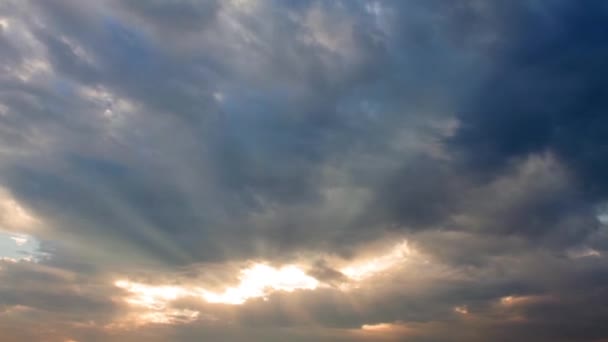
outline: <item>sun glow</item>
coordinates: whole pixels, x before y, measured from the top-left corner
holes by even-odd
[[[282,267],[278,269],[264,264],[257,264],[249,268],[242,271],[239,286],[227,288],[223,293],[217,293],[206,291],[202,292],[203,297],[206,301],[211,303],[242,304],[250,298],[257,298],[264,297],[275,291],[279,291],[292,292],[296,290],[313,290],[319,286],[319,281],[308,275],[296,266],[292,265]]]
[[[4,188],[0,187],[0,226],[10,231],[30,231],[37,222],[39,221],[24,207]]]
[[[211,291],[202,287],[186,286],[160,286],[150,285],[124,280],[119,280],[113,283],[131,294],[124,300],[130,304],[152,310],[165,310],[171,302],[181,298],[188,297],[198,298],[210,303],[217,303],[233,305],[239,305],[244,303],[249,299],[265,297],[276,291],[292,292],[296,290],[313,290],[320,285],[318,280],[308,275],[295,265],[290,265],[279,268],[275,268],[265,264],[255,264],[250,267],[241,271],[238,285],[230,287],[220,292]]]
[[[165,285],[155,285],[136,282],[126,279],[121,279],[114,282],[115,286],[124,290],[128,293],[123,300],[134,307],[143,310],[127,319],[131,321],[135,320],[137,324],[155,323],[160,324],[170,324],[188,322],[199,319],[199,312],[192,310],[177,309],[171,305],[181,299],[191,299],[213,304],[236,305],[241,305],[252,299],[265,298],[276,292],[285,292],[289,293],[300,290],[314,290],[321,287],[330,287],[335,286],[323,282],[308,274],[300,267],[296,265],[287,265],[280,267],[275,267],[265,263],[255,263],[240,271],[237,284],[218,290],[199,285],[189,284]],[[386,252],[362,258],[338,270],[346,276],[344,283],[338,285],[338,289],[347,290],[357,286],[359,282],[392,269],[411,259],[416,252],[405,241],[396,245]],[[366,326],[365,330],[382,329],[382,325]]]
[[[348,277],[354,280],[362,280],[377,274],[388,270],[407,260],[414,252],[409,246],[407,241],[405,241],[393,247],[388,253],[350,265],[342,269],[341,272]]]
[[[467,306],[465,305],[461,306],[457,306],[453,308],[453,311],[459,314],[465,315],[469,314],[469,311]]]
[[[237,285],[226,288],[222,291],[214,291],[203,287],[179,285],[151,285],[125,280],[119,280],[114,283],[117,287],[124,289],[131,294],[125,301],[131,304],[156,310],[163,310],[169,302],[186,297],[191,297],[201,299],[209,303],[216,303],[234,305],[240,305],[251,299],[265,297],[276,291],[289,292],[300,290],[313,290],[324,285],[317,279],[309,275],[299,267],[295,265],[288,265],[278,268],[262,263],[256,263],[240,271]],[[359,281],[390,269],[407,260],[415,252],[409,246],[406,240],[396,245],[387,253],[346,266],[340,270],[345,275],[353,281]]]
[[[362,331],[363,330],[372,331],[383,331],[392,329],[394,325],[389,323],[379,323],[377,324],[365,324],[361,326]]]
[[[411,332],[410,328],[401,322],[394,322],[392,323],[386,323],[366,324],[362,325],[359,330],[362,333],[367,335],[371,334],[379,339],[385,340],[383,339],[389,337],[392,335],[397,335],[402,336],[407,333]]]
[[[161,310],[166,308],[168,303],[182,297],[195,295],[195,293],[185,288],[176,286],[155,286],[132,282],[125,280],[115,281],[115,286],[126,290],[132,295],[125,299],[125,301],[130,304],[156,310]]]

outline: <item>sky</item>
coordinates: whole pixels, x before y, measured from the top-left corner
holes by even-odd
[[[0,0],[0,342],[321,341],[608,342],[608,3],[603,1],[283,0]]]

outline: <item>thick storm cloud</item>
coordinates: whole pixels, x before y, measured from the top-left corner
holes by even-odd
[[[608,265],[605,260],[608,249],[608,125],[605,60],[608,55],[608,6],[599,1],[439,1],[107,0],[0,0],[0,331],[0,341],[540,341],[608,341]]]

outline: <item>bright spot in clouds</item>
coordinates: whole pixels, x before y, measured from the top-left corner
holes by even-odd
[[[0,17],[0,29],[7,29],[9,28],[9,24],[7,19],[2,17]]]
[[[388,270],[407,260],[408,257],[413,254],[414,251],[408,245],[407,241],[405,241],[393,247],[388,253],[350,265],[342,269],[341,272],[348,277],[354,280],[360,280]]]
[[[213,303],[236,304],[242,304],[250,298],[257,298],[264,297],[272,292],[277,291],[293,292],[295,290],[313,290],[319,286],[319,281],[308,275],[296,266],[292,265],[282,267],[278,269],[264,264],[256,264],[250,268],[243,270],[240,279],[239,285],[235,287],[231,287],[220,293],[216,293],[208,291],[202,291],[203,298],[208,302]]]
[[[13,229],[25,228],[35,222],[36,220],[8,191],[1,187],[0,188],[0,224],[9,229]]]
[[[14,240],[17,246],[23,246],[26,242],[27,244],[28,239],[26,237],[20,236],[12,236],[11,239]]]
[[[393,324],[385,323],[381,323],[377,324],[368,324],[362,325],[361,329],[363,330],[374,331],[379,331],[388,330],[392,329],[394,325]]]
[[[454,307],[454,312],[465,315],[469,313],[467,306],[463,305],[464,306],[458,306]]]
[[[507,307],[521,305],[529,304],[533,303],[548,302],[553,300],[551,296],[543,295],[534,295],[520,296],[510,295],[512,296],[507,296],[500,298],[500,304]]]
[[[44,255],[38,251],[39,247],[39,242],[32,236],[21,234],[14,234],[0,230],[0,260],[16,262],[19,261],[35,261]]]
[[[182,287],[172,286],[155,286],[132,282],[125,280],[115,281],[115,285],[120,288],[127,290],[132,295],[126,299],[126,302],[135,305],[157,310],[161,310],[166,308],[168,302],[178,299],[178,298],[195,295],[195,292]]]
[[[366,324],[362,325],[360,329],[363,333],[367,334],[371,334],[378,337],[382,336],[384,337],[389,336],[385,334],[397,334],[401,335],[406,334],[411,331],[408,326],[401,322],[395,322],[393,323],[386,323]]]
[[[227,288],[221,292],[214,292],[201,287],[171,286],[156,286],[121,280],[115,282],[116,286],[124,289],[133,294],[125,300],[130,304],[146,307],[152,309],[164,309],[168,302],[185,297],[196,297],[210,303],[218,303],[234,305],[244,304],[248,299],[264,297],[275,291],[292,292],[296,290],[313,290],[319,286],[319,281],[308,275],[296,266],[292,265],[276,268],[263,264],[255,264],[249,268],[242,270],[239,278],[240,282],[237,286]]]
[[[243,304],[249,299],[265,297],[276,291],[291,292],[298,290],[313,290],[322,285],[317,279],[309,275],[299,267],[295,265],[286,265],[278,268],[262,263],[256,263],[251,266],[240,271],[239,282],[236,286],[228,287],[220,293],[200,287],[190,286],[170,286],[164,285],[160,286],[150,285],[120,279],[113,284],[118,287],[126,290],[132,294],[127,300],[129,303],[154,309],[161,309],[165,307],[166,303],[183,297],[198,297],[209,303],[218,303],[236,305]],[[360,260],[339,270],[353,281],[359,281],[390,269],[407,260],[414,252],[408,245],[407,240],[396,245],[387,253],[367,259]]]
[[[173,302],[183,298],[197,299],[210,303],[233,305],[241,305],[251,299],[264,298],[275,292],[293,292],[297,290],[314,290],[320,287],[327,287],[328,285],[309,275],[301,267],[294,265],[287,265],[280,267],[274,267],[264,263],[256,263],[240,271],[237,285],[225,287],[222,291],[215,291],[202,286],[186,285],[151,285],[123,279],[115,281],[114,285],[129,292],[124,301],[132,305],[147,310],[128,319],[139,324],[156,323],[161,324],[184,323],[198,319],[199,312],[191,310],[176,310],[169,305]],[[414,252],[405,241],[393,247],[386,253],[358,260],[340,270],[349,278],[349,282],[358,282],[388,270],[399,265],[408,259]]]
[[[582,246],[582,247],[573,248],[568,250],[567,253],[568,257],[572,258],[573,259],[577,259],[589,257],[600,257],[602,256],[600,252],[592,248],[586,246]]]

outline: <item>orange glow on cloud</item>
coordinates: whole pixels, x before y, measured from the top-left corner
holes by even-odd
[[[468,307],[463,305],[464,306],[458,306],[454,307],[453,311],[459,314],[465,315],[469,314]]]
[[[223,293],[216,293],[209,291],[202,290],[201,295],[209,303],[242,304],[250,298],[258,298],[267,296],[270,292],[279,291],[292,292],[296,290],[313,290],[319,286],[319,281],[308,275],[298,267],[293,265],[285,266],[278,269],[264,264],[255,264],[250,268],[243,270],[240,279],[240,283],[235,287],[227,288]]]
[[[504,306],[511,306],[522,305],[532,303],[551,301],[553,297],[546,295],[529,295],[527,296],[507,296],[500,298],[500,304]]]
[[[365,335],[372,335],[375,339],[382,340],[386,338],[398,336],[402,336],[406,334],[410,334],[414,331],[410,327],[401,322],[395,322],[393,323],[387,323],[365,324],[360,327],[359,332]],[[392,338],[389,340],[393,340]]]
[[[362,325],[361,329],[363,330],[372,331],[383,331],[390,330],[394,328],[394,324],[384,323],[380,323],[378,324],[366,324]]]
[[[176,300],[189,297],[203,300],[209,303],[217,303],[231,305],[240,305],[250,299],[264,297],[276,291],[292,292],[296,290],[313,290],[320,285],[319,281],[308,275],[295,265],[290,265],[279,268],[275,268],[264,264],[255,264],[250,267],[241,271],[238,285],[226,288],[223,292],[215,292],[201,287],[183,286],[160,286],[150,285],[124,280],[117,280],[114,285],[129,292],[129,296],[123,300],[132,305],[146,310],[142,313],[128,316],[125,320],[137,325],[153,323],[158,324],[166,324],[187,323],[198,319],[200,312],[193,310],[169,308],[170,303]]]
[[[13,197],[11,193],[0,186],[0,226],[11,231],[17,231],[21,232],[26,231],[30,231],[39,221],[34,215]]]
[[[313,290],[319,286],[319,281],[308,275],[296,266],[292,265],[276,268],[263,264],[255,264],[249,268],[242,270],[239,285],[230,287],[221,292],[214,292],[201,287],[173,286],[155,286],[122,280],[116,281],[115,285],[128,291],[132,295],[125,300],[131,304],[152,309],[163,309],[170,302],[183,297],[196,297],[208,302],[235,305],[244,304],[248,299],[264,297],[275,291],[292,292],[296,290]]]
[[[393,247],[388,253],[366,260],[360,261],[341,269],[341,272],[348,277],[354,280],[362,280],[388,270],[407,260],[415,251],[409,246],[407,241],[404,241]]]
[[[170,307],[171,302],[184,298],[196,299],[211,303],[230,305],[241,305],[251,299],[264,298],[275,292],[293,292],[299,290],[314,290],[320,287],[327,287],[328,285],[309,275],[301,267],[294,265],[287,265],[280,267],[274,267],[264,263],[256,263],[240,271],[237,284],[216,292],[205,287],[189,285],[151,285],[123,279],[115,281],[114,285],[128,292],[128,296],[123,300],[135,307],[143,308],[145,312],[137,314],[135,318],[131,317],[130,320],[135,320],[139,324],[153,323],[162,324],[169,324],[193,321],[198,318],[199,312],[191,310],[177,310]],[[357,261],[339,270],[355,283],[391,269],[406,261],[415,252],[408,245],[407,241],[403,241],[392,248],[386,253]],[[361,329],[368,330],[381,329],[384,325],[366,325]],[[348,285],[339,287],[343,290],[348,289]]]

